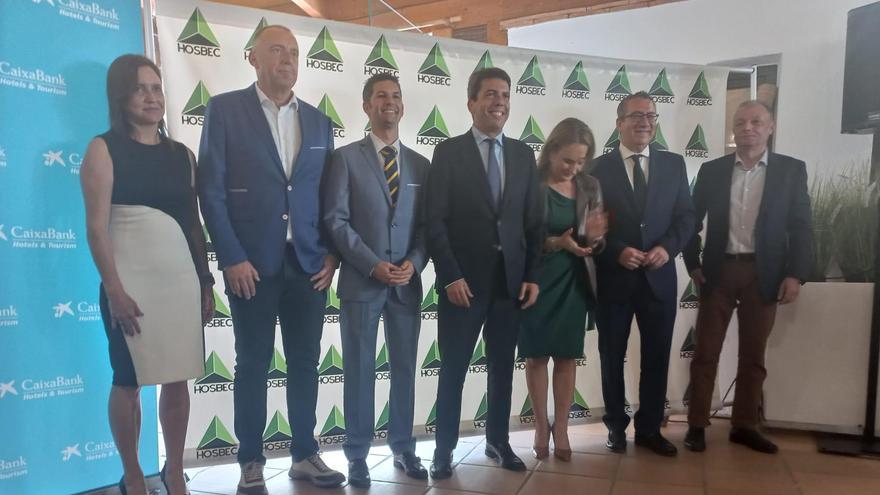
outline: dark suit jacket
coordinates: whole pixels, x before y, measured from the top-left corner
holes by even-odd
[[[685,163],[681,156],[658,148],[652,145],[650,149],[650,156],[646,206],[643,218],[638,213],[631,183],[628,178],[619,148],[596,159],[590,173],[599,180],[604,198],[604,204],[609,216],[609,230],[606,236],[607,246],[596,258],[600,302],[625,302],[636,289],[640,270],[644,272],[656,298],[665,301],[676,297],[677,283],[674,257],[679,254],[693,233],[694,215],[688,184]],[[624,247],[634,247],[645,252],[658,245],[664,246],[670,258],[664,266],[655,270],[642,269],[629,270],[618,264],[618,258]]]
[[[493,261],[498,255],[497,245],[502,247],[509,294],[516,298],[522,282],[538,282],[543,239],[542,218],[542,198],[538,189],[539,183],[534,153],[524,142],[504,136],[503,141],[505,182],[500,212],[496,212],[493,206],[486,172],[472,132],[468,130],[465,134],[451,138],[439,144],[435,148],[426,188],[426,234],[428,250],[434,262],[438,290],[461,278],[466,280],[472,291],[485,293],[491,286]]]
[[[781,282],[786,277],[794,277],[804,282],[809,275],[813,259],[811,208],[808,192],[805,162],[784,155],[769,153],[764,188],[755,229],[755,244],[756,266],[762,299],[768,302],[776,301]],[[694,202],[697,222],[696,232],[684,251],[684,261],[689,271],[701,267],[707,280],[704,290],[710,290],[717,282],[729,238],[729,214],[732,174],[735,161],[735,153],[702,164],[694,189]],[[707,214],[707,227],[701,261],[700,254],[702,222]]]
[[[330,120],[313,106],[298,99],[298,111],[301,133],[301,143],[290,180],[286,176],[255,88],[252,84],[247,88],[214,96],[207,106],[199,151],[198,186],[202,213],[222,269],[248,259],[261,275],[271,275],[281,271],[286,241],[289,216],[293,226],[293,245],[299,261],[306,273],[314,273],[320,270],[330,242],[320,223],[319,188],[325,166],[329,161],[334,144]]]

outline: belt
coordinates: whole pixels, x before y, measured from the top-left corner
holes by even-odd
[[[724,256],[725,259],[743,262],[754,262],[756,258],[755,253],[725,253]]]

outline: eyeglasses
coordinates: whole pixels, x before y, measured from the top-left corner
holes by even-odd
[[[622,117],[625,119],[631,119],[637,121],[645,120],[652,124],[657,122],[659,118],[659,114],[655,113],[634,112]]]

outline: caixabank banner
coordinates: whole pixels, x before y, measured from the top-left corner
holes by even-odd
[[[617,104],[625,96],[644,89],[654,98],[660,118],[655,144],[684,156],[692,179],[705,158],[722,154],[727,69],[721,68],[611,59],[517,49],[379,29],[204,2],[159,1],[157,27],[167,102],[167,118],[173,135],[197,152],[207,103],[213,95],[245,87],[255,82],[255,71],[246,60],[256,30],[267,24],[283,24],[296,34],[300,51],[296,96],[316,106],[332,120],[336,148],[363,138],[370,129],[360,98],[363,81],[373,73],[389,72],[399,76],[406,110],[401,125],[401,141],[430,159],[435,145],[470,128],[471,118],[466,108],[468,76],[478,67],[503,67],[512,77],[511,111],[504,133],[526,142],[538,154],[555,123],[572,115],[590,124],[595,136],[598,155],[619,145],[615,124]],[[221,283],[216,290],[217,311],[206,332],[206,375],[195,383],[186,454],[190,462],[232,462],[238,444],[233,431],[232,372],[235,360],[230,314]],[[339,301],[332,289],[328,296],[319,368],[319,400],[315,435],[325,448],[340,444],[346,435],[342,397],[345,360],[339,332]],[[415,434],[433,435],[437,378],[442,358],[436,340],[437,297],[430,263],[423,274],[422,323],[418,358]],[[681,301],[671,358],[668,403],[670,413],[685,408],[696,301],[682,264],[679,260]],[[596,331],[589,331],[586,338],[585,356],[578,361],[577,392],[567,415],[578,421],[599,421],[603,412]],[[278,334],[275,354],[268,373],[269,403],[264,438],[266,449],[284,455],[291,439],[285,403],[286,368]],[[482,430],[487,406],[485,345],[481,339],[473,351],[462,406],[462,430]],[[376,361],[376,439],[385,436],[389,387],[386,347],[380,330]],[[532,417],[523,374],[524,362],[516,363],[512,425],[529,424]],[[626,371],[629,403],[638,409],[639,343],[637,330],[631,340]]]
[[[123,471],[107,420],[107,400],[111,384],[111,372],[98,301],[98,276],[88,250],[79,172],[89,140],[109,128],[105,87],[107,67],[119,54],[143,52],[142,18],[139,0],[7,0],[0,3],[0,278],[0,494],[68,494],[117,483]],[[158,453],[155,388],[144,390],[141,461],[146,473],[158,472]]]

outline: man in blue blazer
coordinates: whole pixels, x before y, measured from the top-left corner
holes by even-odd
[[[363,91],[363,108],[369,119],[371,131],[367,137],[336,150],[326,176],[323,192],[324,222],[342,259],[338,288],[342,347],[345,358],[344,403],[346,426],[346,441],[343,447],[349,461],[348,482],[356,487],[369,487],[371,482],[366,460],[373,439],[375,419],[375,356],[379,317],[383,316],[391,382],[388,443],[394,455],[393,464],[412,478],[425,479],[428,473],[414,452],[413,422],[416,366],[422,294],[420,274],[427,261],[421,212],[422,192],[428,169],[428,160],[402,144],[399,138],[399,122],[404,112],[401,89],[396,75],[375,74],[366,81]]]
[[[767,340],[774,324],[777,305],[790,303],[797,299],[800,286],[808,277],[813,262],[811,214],[806,167],[803,161],[768,151],[768,143],[775,127],[771,110],[758,100],[741,103],[734,116],[733,129],[736,152],[703,164],[694,187],[694,201],[697,223],[696,231],[700,232],[706,215],[705,247],[700,258],[700,235],[695,235],[683,252],[685,264],[699,289],[700,301],[696,329],[696,347],[691,365],[691,399],[688,417],[689,429],[684,442],[688,449],[699,452],[706,449],[704,428],[708,426],[711,403],[719,357],[733,310],[737,311],[739,343],[735,397],[729,439],[760,452],[775,453],[778,447],[759,432],[762,386],[767,373],[764,363]]]
[[[648,93],[638,92],[622,100],[618,106],[616,126],[620,136],[620,147],[596,160],[591,174],[600,182],[609,219],[606,249],[596,257],[598,290],[597,322],[605,413],[603,420],[609,430],[607,446],[612,452],[626,451],[626,429],[630,420],[625,411],[624,363],[633,315],[638,321],[641,348],[641,374],[639,392],[639,409],[635,416],[635,443],[662,455],[675,456],[677,448],[659,433],[663,418],[671,342],[676,312],[676,271],[674,259],[690,238],[694,227],[694,213],[689,192],[685,164],[682,157],[648,144],[654,139],[658,114]]]
[[[329,241],[320,229],[319,189],[324,170],[334,146],[330,120],[312,106],[296,98],[292,90],[297,78],[298,44],[288,28],[276,25],[260,29],[248,61],[256,68],[257,82],[247,88],[212,97],[207,108],[201,137],[198,182],[202,212],[224,276],[232,314],[236,356],[234,384],[235,434],[239,441],[238,458],[242,471],[237,493],[246,495],[267,493],[263,476],[262,436],[266,422],[266,377],[274,346],[276,316],[280,320],[283,345],[288,367],[287,402],[293,438],[291,449],[293,464],[288,474],[294,479],[307,479],[320,486],[335,486],[344,482],[344,475],[327,467],[318,455],[318,446],[313,436],[318,388],[317,373],[327,289],[339,262],[328,248]]]

